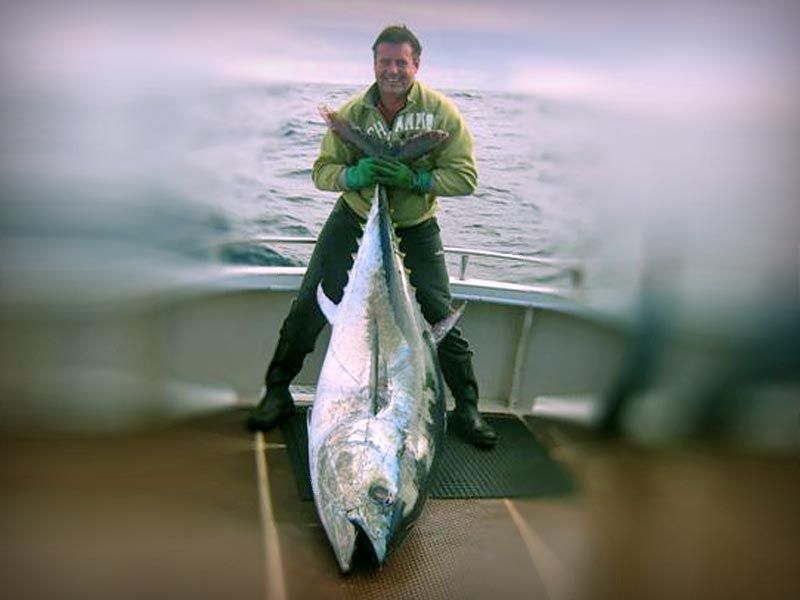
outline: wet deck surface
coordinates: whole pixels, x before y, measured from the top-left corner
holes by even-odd
[[[241,429],[242,413],[237,409],[149,433],[108,438],[5,439],[0,442],[0,573],[5,597],[13,598],[431,598],[800,598],[800,512],[800,461],[747,457],[713,448],[643,449],[626,443],[596,441],[583,433],[540,421],[531,426],[578,480],[579,492],[571,497],[500,500],[430,500],[414,532],[381,571],[340,576],[312,503],[299,501],[279,430],[259,439]],[[263,461],[257,459],[256,445],[264,443]]]

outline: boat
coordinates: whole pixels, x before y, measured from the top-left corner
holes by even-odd
[[[584,301],[580,263],[467,248],[445,248],[458,266],[450,279],[454,298],[468,303],[461,326],[474,348],[482,411],[519,419],[577,483],[573,493],[528,498],[430,499],[415,531],[384,569],[340,576],[312,503],[299,501],[282,431],[250,434],[241,427],[245,410],[258,399],[262,374],[304,270],[303,266],[249,266],[196,262],[164,268],[157,253],[121,274],[118,260],[64,269],[64,245],[59,259],[12,273],[14,285],[3,292],[0,316],[3,404],[0,440],[3,445],[4,587],[14,597],[82,597],[395,598],[488,598],[798,597],[800,589],[795,576],[800,524],[795,504],[800,489],[796,445],[788,425],[777,447],[757,437],[764,431],[740,429],[736,445],[705,436],[680,436],[693,413],[675,409],[686,381],[728,360],[724,346],[677,331],[653,336],[648,318],[607,314]],[[511,260],[562,272],[567,286],[528,285],[469,277],[470,259]],[[299,404],[310,405],[328,337],[325,331],[292,388]],[[313,243],[313,239],[274,237],[248,241],[271,246]],[[652,361],[660,367],[648,381],[629,384]],[[776,404],[759,418],[785,422]],[[628,389],[609,406],[609,390]],[[647,351],[654,339],[662,349]]]

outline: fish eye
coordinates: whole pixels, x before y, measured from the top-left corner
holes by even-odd
[[[386,506],[391,506],[394,502],[394,498],[389,489],[378,483],[374,483],[370,485],[368,492],[369,497],[375,502]]]

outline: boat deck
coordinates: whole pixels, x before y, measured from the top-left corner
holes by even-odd
[[[21,598],[480,598],[800,598],[800,581],[797,577],[800,543],[800,480],[797,460],[744,456],[713,446],[645,449],[624,441],[598,439],[585,430],[531,418],[526,422],[577,480],[579,491],[568,497],[482,500],[430,500],[414,532],[382,570],[341,576],[311,502],[300,502],[280,431],[254,435],[242,430],[243,409],[235,408],[148,432],[112,437],[1,439],[0,503],[3,525],[0,540],[3,588],[8,597]]]

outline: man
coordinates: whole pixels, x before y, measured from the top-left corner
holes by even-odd
[[[320,234],[299,292],[282,327],[276,351],[266,373],[266,393],[246,421],[250,429],[269,429],[293,413],[294,403],[288,389],[326,321],[316,302],[316,290],[320,281],[327,296],[336,303],[341,299],[377,182],[387,186],[392,218],[422,313],[429,323],[437,323],[449,314],[451,302],[448,275],[435,214],[438,196],[468,195],[476,189],[477,177],[471,136],[453,102],[415,80],[422,49],[415,35],[404,26],[389,26],[380,33],[373,46],[375,83],[349,100],[338,112],[340,117],[360,127],[367,134],[385,140],[395,140],[424,130],[441,129],[450,133],[444,145],[408,166],[398,161],[375,158],[361,158],[330,130],[323,137],[320,155],[313,166],[312,179],[319,190],[343,192]],[[448,417],[449,428],[476,446],[491,447],[496,443],[496,433],[478,412],[478,386],[473,372],[470,347],[458,328],[453,328],[437,347],[443,376],[455,399],[457,408]]]

